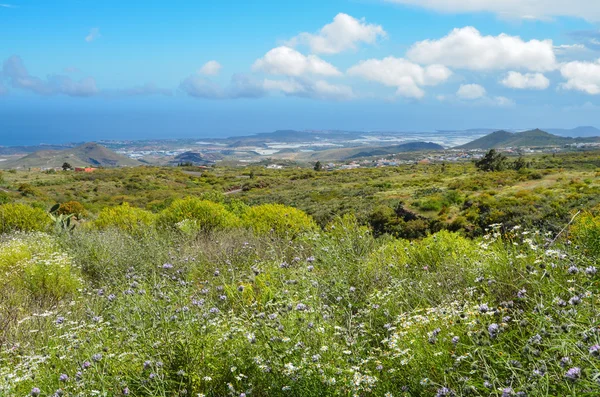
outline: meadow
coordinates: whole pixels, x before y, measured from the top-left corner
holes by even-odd
[[[598,308],[600,236],[598,152],[534,157],[527,168],[519,171],[479,172],[471,163],[420,165],[318,173],[308,168],[279,169],[218,167],[204,171],[181,168],[141,168],[98,171],[92,174],[24,172],[2,173],[0,202],[0,396],[409,396],[596,396],[600,391],[600,315]]]

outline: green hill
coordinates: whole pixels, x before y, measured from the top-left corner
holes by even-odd
[[[516,133],[512,133],[505,131],[498,131],[458,147],[458,149],[486,149],[516,147],[530,147],[559,146],[575,143],[596,142],[600,141],[600,138],[571,138],[554,135],[538,129]]]
[[[84,167],[88,166],[97,167],[110,167],[133,166],[141,165],[138,161],[129,158],[123,155],[114,152],[101,145],[94,143],[86,143],[74,148],[63,150],[48,150],[38,151],[18,159],[0,163],[0,167],[6,169],[46,168],[52,168],[61,167],[63,163],[67,162],[74,167]]]

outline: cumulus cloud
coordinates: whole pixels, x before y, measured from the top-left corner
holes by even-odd
[[[582,18],[591,21],[600,21],[600,3],[593,0],[573,0],[569,1],[559,0],[385,0],[393,3],[417,6],[447,13],[457,13],[486,12],[495,14],[502,17],[525,19],[545,19],[562,16]]]
[[[491,70],[522,69],[539,72],[554,70],[557,66],[552,40],[536,40],[524,41],[519,37],[502,34],[498,36],[484,36],[474,27],[456,28],[446,36],[438,40],[427,40],[416,43],[408,51],[408,58],[415,62],[423,64],[441,64],[451,67],[478,71]]]
[[[371,24],[367,24],[364,19],[359,20],[345,13],[340,13],[334,19],[332,23],[325,25],[317,34],[306,33],[302,33],[290,40],[287,44],[292,47],[299,45],[307,45],[313,53],[324,54],[335,54],[349,50],[355,50],[360,43],[369,44],[374,44],[378,38],[383,37],[387,35],[384,29],[379,25]]]
[[[211,60],[202,66],[202,67],[199,71],[200,74],[208,76],[214,76],[219,74],[222,68],[222,65],[218,62],[214,60]]]
[[[425,93],[422,87],[429,86],[434,86],[445,82],[453,73],[443,65],[432,65],[424,67],[401,58],[388,57],[383,59],[372,59],[363,61],[352,67],[348,70],[348,74],[352,76],[357,76],[369,81],[377,82],[390,87],[395,87],[397,95],[409,98],[419,99],[424,97]]]
[[[486,89],[482,86],[477,84],[466,84],[460,86],[458,90],[456,95],[461,99],[473,100],[485,97],[486,93]]]
[[[241,74],[233,75],[230,84],[224,87],[210,80],[197,75],[190,76],[180,84],[180,89],[192,97],[207,99],[218,99],[260,98],[272,94],[327,100],[347,100],[355,97],[351,87],[333,84],[323,80],[313,80],[291,77],[279,80],[271,79],[257,79]]]
[[[87,36],[85,37],[85,41],[89,43],[90,42],[92,42],[101,36],[99,28],[92,28]]]
[[[314,55],[306,56],[292,48],[285,46],[281,46],[271,50],[263,57],[256,61],[253,66],[253,71],[261,71],[268,74],[298,77],[305,75],[338,76],[342,75],[336,67]]]
[[[528,89],[545,90],[550,86],[550,82],[548,78],[541,73],[528,73],[524,74],[514,71],[510,71],[506,76],[501,82],[504,86],[515,89]]]
[[[596,95],[600,94],[600,59],[594,62],[586,62],[576,61],[563,64],[560,69],[561,74],[567,81],[560,86],[565,89],[581,91],[591,95]]]
[[[40,95],[55,95],[60,94],[77,97],[83,97],[92,96],[98,93],[95,80],[89,77],[76,81],[66,76],[58,75],[50,75],[45,79],[41,79],[30,75],[21,58],[17,56],[12,56],[6,60],[3,64],[2,74],[8,81],[12,87],[27,90]]]

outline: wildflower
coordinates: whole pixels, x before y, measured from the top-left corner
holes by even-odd
[[[299,311],[303,311],[307,309],[307,306],[306,305],[302,303],[298,303],[296,307],[296,310]]]
[[[218,314],[220,312],[218,308],[214,307],[210,309],[209,308],[209,312],[212,314]]]
[[[283,386],[282,389],[282,391],[287,391],[291,390],[291,387],[289,386]]]
[[[518,290],[517,297],[521,299],[524,298],[525,298],[527,292],[526,289],[523,289],[519,291]]]
[[[238,286],[238,290],[239,292],[243,292],[244,291],[244,287],[245,286],[242,285]]]
[[[574,297],[570,298],[569,303],[570,304],[574,306],[579,304],[581,301],[580,297],[578,296],[572,296]]]
[[[129,395],[130,393],[130,391],[128,387],[125,387],[122,392],[123,395]]]
[[[574,266],[569,267],[568,269],[568,273],[573,275],[579,273],[579,268],[573,265]]]
[[[593,266],[591,266],[587,268],[586,267],[585,272],[586,274],[592,276],[596,274],[597,272],[597,268]]]
[[[227,300],[227,296],[225,295],[220,295],[219,298],[222,302],[223,301]]]
[[[152,362],[148,360],[143,363],[143,368],[146,369],[150,368],[152,364]]]
[[[509,397],[513,395],[513,389],[509,387],[507,387],[502,390],[502,397]]]
[[[479,306],[479,311],[482,313],[486,313],[490,310],[487,304],[483,304]]]
[[[35,387],[31,390],[31,393],[30,391],[31,396],[39,396],[41,392],[41,390],[39,388]]]
[[[597,357],[600,356],[600,345],[597,344],[589,348],[589,353],[593,356]]]
[[[92,360],[95,362],[99,362],[102,358],[103,357],[101,353],[97,353],[92,356]]]
[[[307,267],[307,269],[310,273],[311,272],[314,270],[314,266],[310,265]]]
[[[561,307],[565,307],[567,305],[567,301],[566,303],[563,299],[559,299],[556,301],[558,306]]]
[[[493,386],[490,382],[486,380],[485,382],[484,380],[484,387],[488,389],[492,389],[493,387]]]
[[[165,269],[172,269],[173,267],[173,265],[169,263],[166,263],[162,265],[162,268]]]
[[[560,360],[560,364],[563,368],[565,367],[571,363],[571,359],[568,357],[564,357]]]
[[[499,327],[498,324],[494,323],[490,325],[489,324],[488,330],[490,337],[494,338],[498,335],[499,331]]]
[[[114,301],[116,299],[116,295],[112,294],[110,294],[107,298],[110,302]]]
[[[75,376],[76,380],[81,380],[83,376],[82,372],[80,371],[78,371]]]
[[[156,374],[155,373],[151,373],[149,376],[149,379],[154,379],[156,378]]]
[[[437,390],[437,392],[436,397],[453,396],[455,395],[453,391],[445,387],[443,387]]]
[[[570,380],[573,381],[575,381],[580,378],[581,374],[581,369],[578,367],[573,367],[566,372],[565,377]]]
[[[220,275],[220,271],[217,269],[216,271],[215,269],[214,276],[217,277]]]
[[[65,319],[63,318],[65,317],[58,317],[56,320],[56,324],[59,325],[63,323]]]
[[[457,345],[459,342],[460,338],[458,336],[454,336],[452,339],[452,343],[455,345]]]
[[[69,379],[68,375],[65,374],[61,374],[59,378],[60,381],[65,382]]]
[[[305,260],[310,263],[311,263],[315,261],[315,257],[313,256],[309,257]]]

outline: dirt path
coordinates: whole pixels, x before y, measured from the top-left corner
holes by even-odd
[[[234,189],[236,190],[232,190],[224,193],[226,195],[228,195],[240,193],[244,190],[241,189]]]

